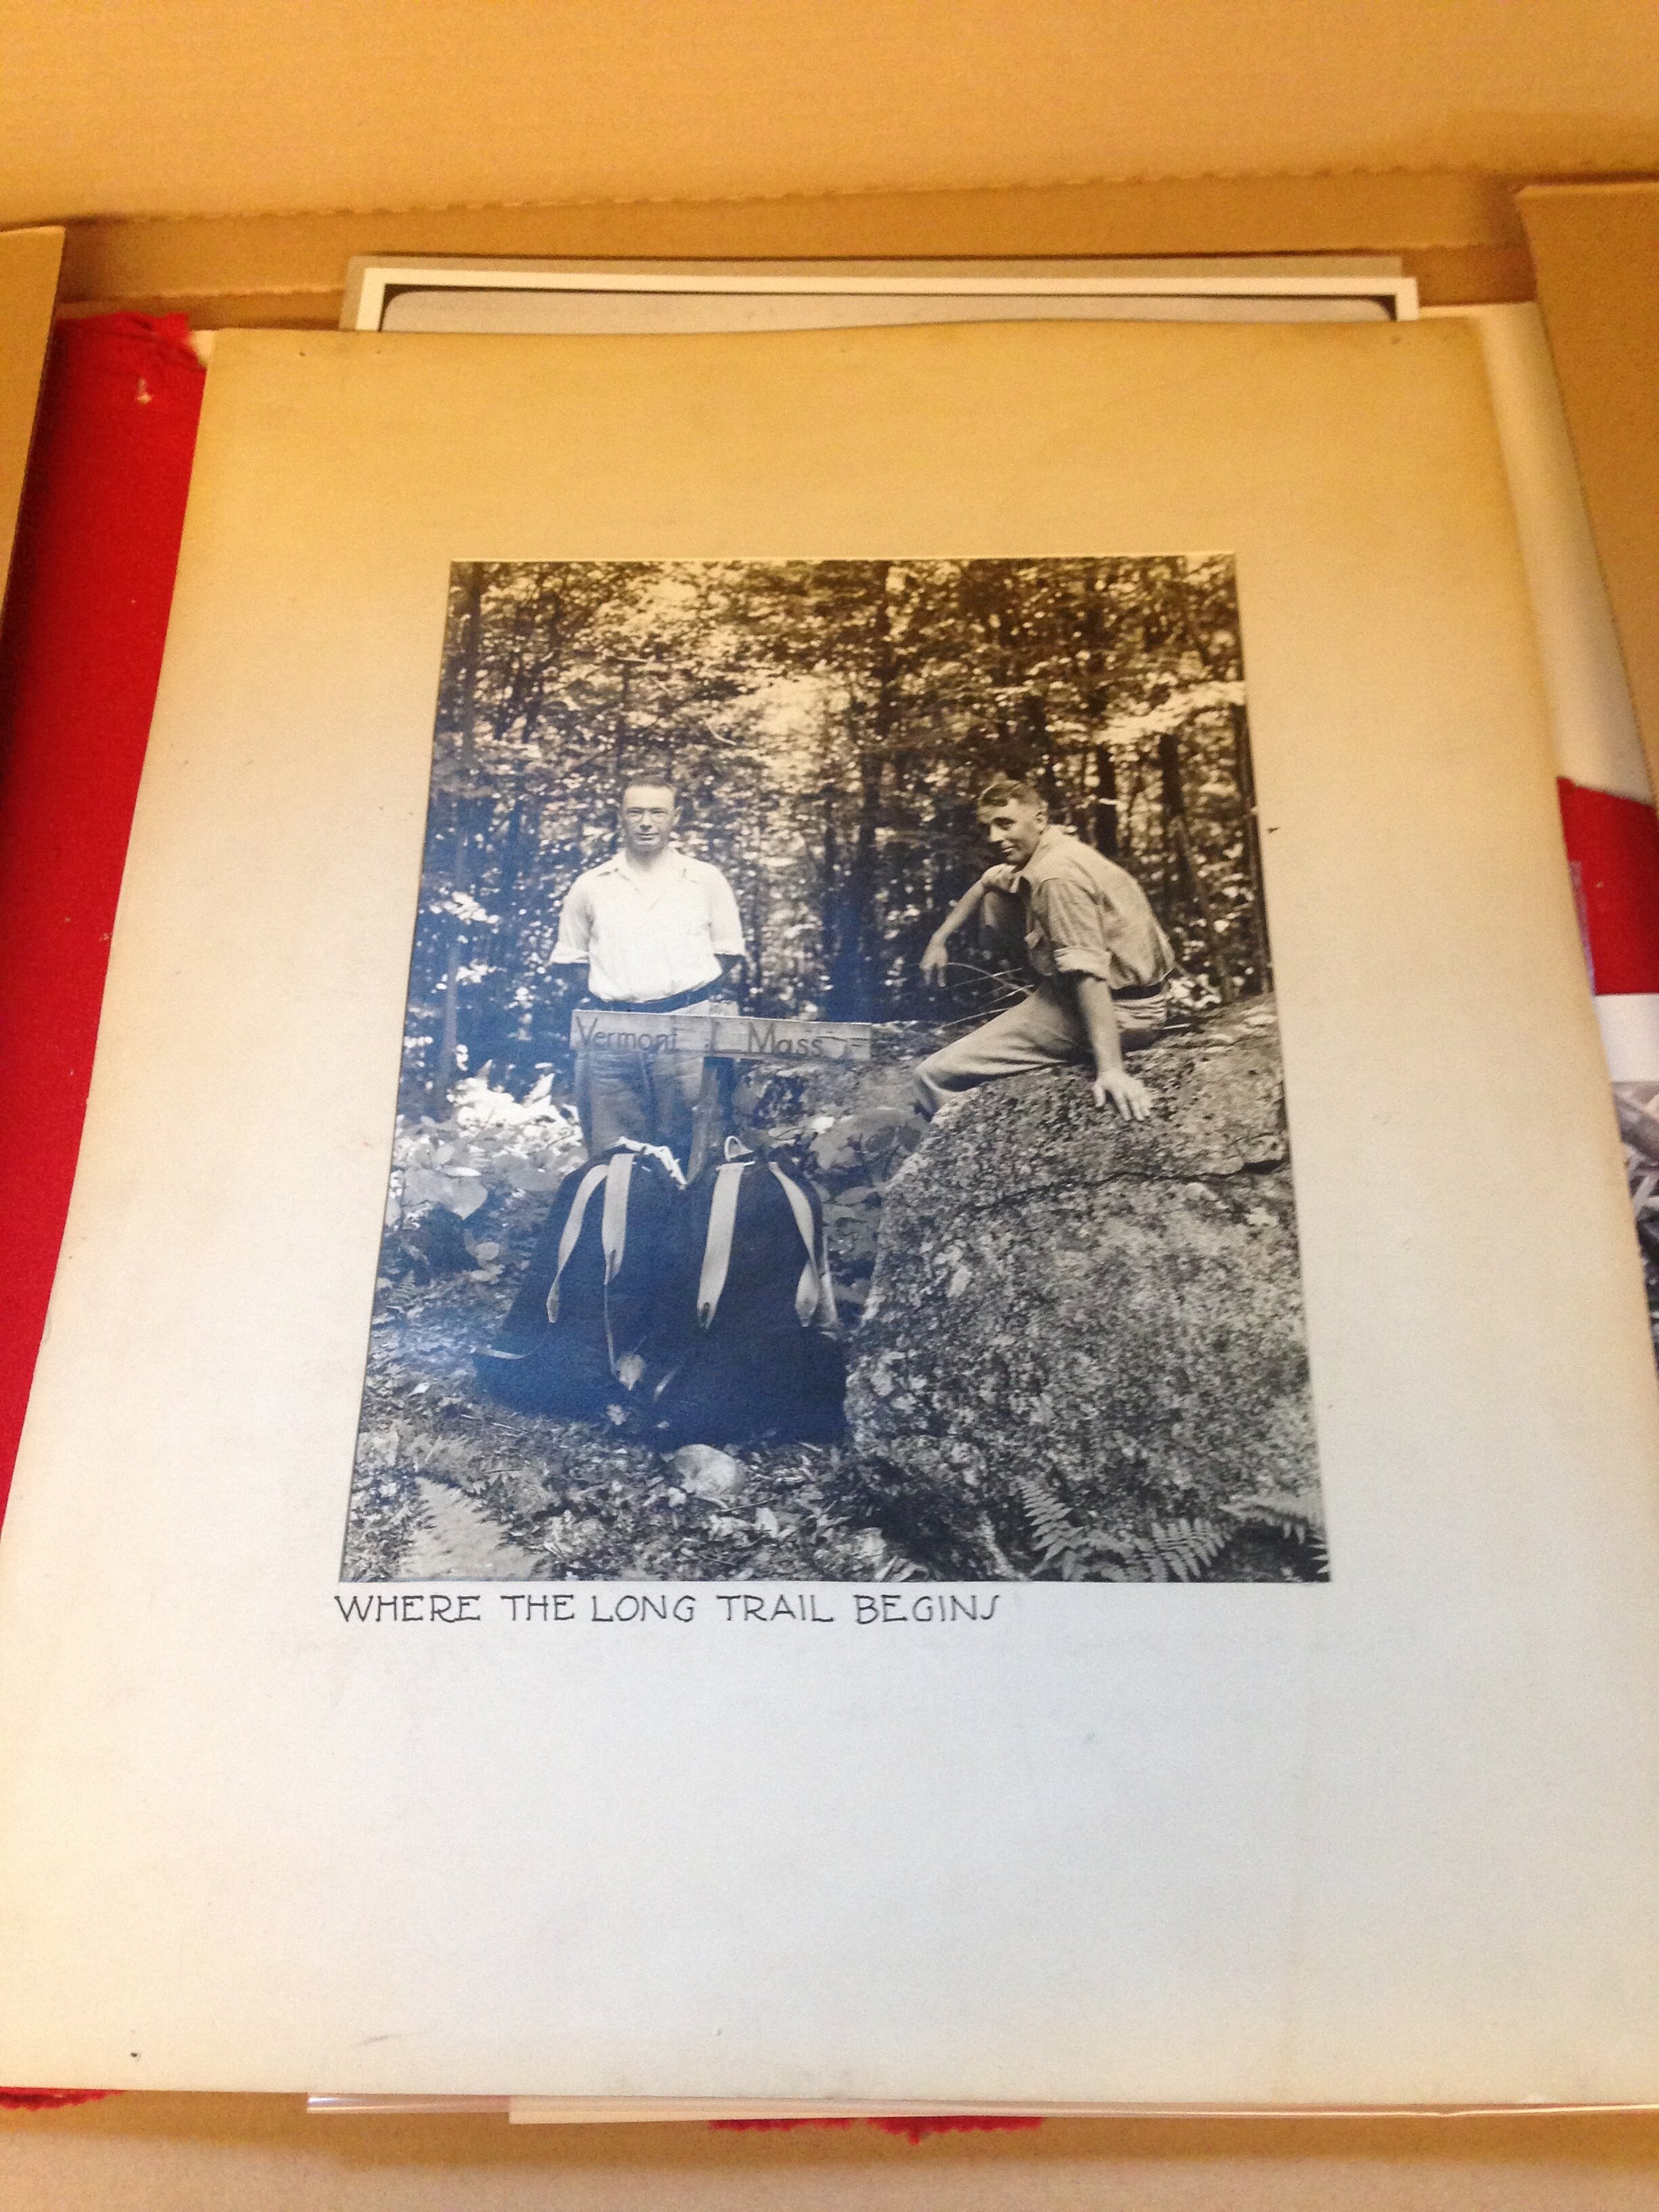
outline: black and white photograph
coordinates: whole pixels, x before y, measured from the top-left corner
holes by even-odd
[[[1321,1582],[1328,1573],[1309,1386],[1297,1239],[1233,561],[1224,553],[1046,558],[462,563],[452,571],[392,1160],[343,1564],[343,1578],[914,1583]]]

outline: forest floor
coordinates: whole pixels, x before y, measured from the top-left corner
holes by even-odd
[[[573,1112],[544,1085],[520,1103],[477,1079],[459,1086],[453,1118],[442,1122],[405,1117],[400,1125],[365,1389],[343,1575],[345,1580],[441,1579],[879,1581],[1046,1578],[1057,1571],[1007,1531],[956,1528],[961,1501],[853,1443],[689,1447],[665,1455],[639,1437],[623,1406],[604,1425],[519,1413],[489,1399],[475,1382],[471,1355],[495,1338],[554,1190],[583,1155]],[[879,1035],[872,1063],[773,1074],[757,1067],[739,1087],[735,1106],[742,1133],[822,1193],[836,1288],[854,1358],[876,1251],[884,1188],[924,1132],[910,1104],[911,1068],[946,1033],[899,1024]],[[1288,1552],[1257,1543],[1231,1559],[1229,1578],[1301,1580],[1308,1571]]]
[[[490,1401],[475,1383],[471,1354],[494,1339],[553,1190],[583,1155],[572,1113],[547,1090],[520,1106],[478,1082],[461,1085],[454,1119],[401,1123],[365,1389],[344,1576],[349,1579],[509,1575],[515,1578],[892,1580],[928,1574],[933,1563],[898,1548],[881,1529],[881,1485],[850,1445],[760,1445],[726,1451],[694,1445],[665,1455],[631,1435],[623,1407],[610,1427],[519,1413]],[[910,1066],[943,1033],[907,1028],[884,1035],[872,1065],[748,1075],[736,1099],[740,1127],[781,1165],[811,1177],[823,1195],[833,1274],[844,1322],[855,1331],[873,1267],[883,1187],[922,1133],[909,1103]]]

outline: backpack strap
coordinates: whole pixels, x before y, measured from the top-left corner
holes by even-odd
[[[557,1322],[561,1279],[579,1240],[592,1195],[607,1178],[607,1163],[601,1162],[589,1167],[579,1184],[561,1234],[555,1276],[548,1293],[546,1308],[549,1322]]]
[[[668,1175],[676,1188],[685,1188],[686,1179],[677,1158],[671,1150],[664,1146],[649,1145],[630,1139],[618,1139],[617,1145],[635,1158],[647,1158],[653,1161]]]
[[[601,1224],[601,1244],[604,1261],[604,1286],[603,1301],[608,1363],[614,1376],[618,1368],[611,1310],[611,1284],[622,1266],[626,1247],[628,1210],[634,1167],[638,1153],[631,1148],[614,1153],[607,1166]]]
[[[753,1158],[727,1161],[716,1168],[697,1295],[697,1321],[701,1328],[708,1330],[715,1318],[729,1270],[741,1182]],[[770,1162],[768,1168],[784,1193],[806,1255],[796,1289],[794,1304],[800,1325],[834,1333],[839,1326],[825,1244],[816,1234],[810,1199],[800,1186]]]
[[[696,1316],[699,1327],[706,1331],[714,1322],[729,1270],[737,1206],[743,1176],[750,1161],[729,1159],[715,1170],[705,1243],[697,1291]]]
[[[615,1152],[606,1165],[601,1226],[601,1243],[605,1263],[604,1279],[607,1288],[620,1269],[625,1254],[628,1207],[635,1154],[630,1150]]]
[[[828,1264],[827,1246],[816,1233],[809,1196],[800,1186],[775,1164],[769,1163],[769,1170],[786,1195],[807,1255],[795,1294],[795,1309],[801,1325],[834,1333],[839,1324]]]

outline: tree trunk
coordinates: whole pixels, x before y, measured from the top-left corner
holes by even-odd
[[[1185,801],[1181,770],[1179,730],[1161,731],[1158,738],[1159,814],[1162,834],[1162,880],[1165,896],[1174,906],[1182,874],[1182,842],[1184,828]]]
[[[833,1018],[865,1018],[871,945],[875,931],[877,832],[885,763],[880,753],[866,748],[860,757],[860,809],[852,853],[836,918],[837,946],[830,973],[830,1005]]]
[[[1022,717],[1024,726],[1024,749],[1027,760],[1026,775],[1046,797],[1056,814],[1069,814],[1068,794],[1058,773],[1052,754],[1046,703],[1041,693],[1033,690],[1022,695]]]
[[[770,900],[770,877],[763,865],[757,870],[750,906],[750,921],[747,986],[750,1005],[756,1006],[762,1002],[765,987],[765,940]]]
[[[836,947],[830,978],[830,1007],[834,1018],[866,1018],[870,997],[875,946],[879,936],[877,871],[878,834],[884,777],[896,718],[897,680],[891,637],[888,562],[880,562],[874,568],[874,601],[871,661],[873,697],[861,720],[859,760],[860,805],[853,849],[837,915]]]
[[[1110,858],[1120,859],[1122,848],[1116,760],[1110,746],[1101,733],[1109,722],[1113,695],[1112,663],[1106,606],[1103,604],[1101,579],[1097,574],[1086,592],[1079,617],[1079,629],[1086,677],[1082,687],[1083,705],[1089,726],[1095,733],[1089,757],[1092,789],[1089,828],[1095,848]]]
[[[1224,1005],[1236,1002],[1237,992],[1213,911],[1194,854],[1186,818],[1185,797],[1181,769],[1181,732],[1179,728],[1161,732],[1158,744],[1161,790],[1167,850],[1188,885],[1208,956]]]
[[[836,820],[836,792],[832,785],[825,787],[823,795],[823,819],[822,842],[820,915],[820,972],[823,989],[827,996],[838,955],[837,924],[839,913],[838,870],[839,866],[839,841]]]
[[[1252,939],[1255,957],[1257,988],[1265,992],[1272,988],[1271,958],[1267,933],[1261,840],[1247,715],[1243,704],[1234,704],[1230,710],[1234,738],[1235,771],[1241,805],[1247,876],[1249,887]]]
[[[1183,860],[1198,908],[1209,957],[1214,969],[1223,1003],[1230,1006],[1236,1003],[1238,994],[1209,899],[1194,855],[1185,821],[1182,817],[1173,826],[1176,842]]]
[[[520,889],[525,871],[526,801],[521,790],[514,799],[504,826],[493,836],[487,830],[481,842],[485,861],[492,852],[500,857],[492,881],[482,869],[475,876],[475,889],[497,916],[483,951],[492,974],[472,1024],[473,1040],[482,1057],[469,1071],[475,1073],[511,1054],[514,1038],[514,1011],[508,994],[519,969],[518,947]]]
[[[617,801],[620,805],[622,781],[629,768],[629,732],[631,725],[632,697],[631,665],[624,661],[620,671],[619,698],[613,711],[613,755],[617,786]]]
[[[1097,743],[1092,750],[1094,790],[1092,804],[1092,842],[1101,853],[1115,860],[1119,852],[1118,805],[1115,763],[1109,745]]]
[[[471,856],[467,821],[469,775],[476,761],[476,699],[481,645],[483,565],[477,562],[466,565],[463,586],[463,671],[457,708],[461,768],[456,805],[456,836],[450,887],[454,893],[471,894]],[[442,1002],[442,1019],[439,1052],[428,1091],[428,1109],[438,1118],[446,1106],[458,1064],[459,975],[466,941],[467,926],[459,914],[451,917]]]

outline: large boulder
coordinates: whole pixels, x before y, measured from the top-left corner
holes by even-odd
[[[1151,1119],[1131,1124],[1094,1105],[1084,1069],[1046,1070],[986,1085],[947,1109],[886,1188],[872,1291],[855,1342],[848,1410],[856,1444],[908,1502],[895,1510],[956,1531],[933,1571],[1121,1578],[1319,1573],[1318,1494],[1277,1028],[1270,1002],[1257,999],[1133,1057],[1154,1100]]]

